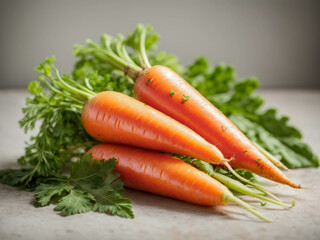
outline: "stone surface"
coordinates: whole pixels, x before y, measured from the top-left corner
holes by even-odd
[[[263,213],[273,219],[273,223],[264,223],[251,216],[237,206],[205,207],[190,204],[176,200],[132,190],[127,190],[126,196],[132,200],[135,219],[126,219],[93,212],[66,217],[61,217],[57,212],[53,211],[54,205],[42,208],[33,208],[32,201],[33,193],[21,191],[5,185],[0,184],[0,239],[4,240],[9,239],[97,239],[101,238],[110,240],[115,239],[172,239],[176,240],[183,239],[312,239],[320,239],[320,214],[318,203],[320,196],[320,169],[301,169],[286,173],[290,178],[308,188],[301,190],[296,190],[263,180],[264,184],[282,198],[288,201],[293,197],[296,201],[296,206],[286,211],[269,204]],[[320,131],[319,127],[320,111],[320,91],[274,90],[265,90],[260,92],[267,100],[267,106],[277,106],[281,112],[291,116],[291,123],[299,127],[304,134],[305,141],[309,143],[317,154],[320,155]],[[18,167],[15,160],[23,153],[23,149],[28,138],[19,127],[17,122],[22,116],[21,112],[27,92],[19,90],[12,90],[8,91],[0,91],[0,169]]]

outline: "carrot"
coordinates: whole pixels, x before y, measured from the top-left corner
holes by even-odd
[[[56,74],[56,78],[47,70],[44,74],[51,80],[51,84],[43,77],[40,78],[51,90],[62,96],[60,97],[68,102],[64,104],[72,107],[76,107],[82,110],[81,119],[83,126],[90,136],[98,140],[108,142],[123,144],[165,152],[176,153],[193,157],[212,163],[218,164],[228,161],[218,149],[218,148],[206,141],[200,136],[187,127],[173,119],[145,104],[133,98],[121,93],[111,91],[107,91],[97,94],[85,87],[68,78],[63,79],[53,64],[53,60],[49,58],[46,63],[49,69],[53,68]]]
[[[276,167],[271,162],[224,114],[213,105],[188,83],[176,73],[170,69],[164,66],[154,66],[143,71],[135,81],[134,94],[137,99],[155,108],[189,127],[203,137],[209,142],[213,144],[228,158],[235,158],[230,163],[233,167],[246,169],[271,180],[288,185],[295,188],[301,188],[291,181]],[[148,85],[144,84],[150,79],[153,79]],[[169,95],[172,90],[174,95]]]
[[[275,166],[270,161],[230,120],[197,91],[175,72],[164,66],[151,66],[148,60],[145,49],[146,30],[143,26],[139,26],[141,33],[141,37],[139,47],[139,55],[142,68],[132,61],[123,47],[116,47],[124,44],[118,39],[113,39],[109,36],[103,35],[102,40],[104,47],[87,40],[88,48],[84,51],[90,51],[92,55],[102,62],[106,62],[123,71],[134,81],[134,90],[135,98],[149,105],[182,123],[193,130],[209,142],[213,144],[228,158],[233,158],[234,160],[230,162],[233,167],[246,169],[271,180],[297,188],[301,187],[290,180]],[[81,53],[82,49],[80,47],[77,52]]]
[[[223,163],[227,161],[218,149],[188,128],[175,120],[156,110],[124,94],[111,91],[106,91],[98,94],[87,102],[83,109],[81,117],[82,123],[85,129],[91,136],[100,141],[124,144],[159,151],[177,153],[194,157],[212,163]]]
[[[265,221],[271,221],[257,212],[252,207],[236,197],[223,185],[208,175],[200,171],[179,159],[167,154],[120,145],[102,143],[91,148],[88,152],[92,154],[93,159],[109,159],[113,157],[117,159],[116,169],[119,173],[124,182],[126,187],[177,199],[197,204],[212,206],[217,205],[234,204],[238,204]]]

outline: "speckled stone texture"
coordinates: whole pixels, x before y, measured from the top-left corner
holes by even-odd
[[[0,240],[13,239],[44,239],[48,240],[55,239],[118,239],[156,239],[172,239],[176,240],[201,239],[320,239],[320,212],[319,208],[320,190],[320,169],[300,169],[286,174],[294,181],[309,188],[301,190],[294,190],[263,179],[263,183],[282,198],[288,201],[294,197],[296,201],[296,206],[288,210],[283,210],[270,204],[262,211],[265,215],[273,219],[273,223],[266,223],[258,220],[238,207],[234,206],[220,207],[204,207],[190,204],[176,200],[132,190],[127,190],[126,196],[132,200],[135,219],[127,219],[93,212],[66,217],[61,217],[57,212],[53,211],[54,206],[35,209],[32,204],[33,193],[21,191],[5,185],[0,184]],[[260,92],[266,99],[266,106],[277,106],[281,113],[291,116],[291,122],[302,130],[306,142],[310,144],[316,153],[320,156],[320,90],[265,90]],[[28,138],[19,127],[17,122],[22,116],[21,109],[24,104],[24,100],[27,95],[26,91],[18,90],[0,90],[0,169],[18,167],[15,160],[23,153],[23,149]]]

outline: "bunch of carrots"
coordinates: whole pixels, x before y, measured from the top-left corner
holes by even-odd
[[[134,82],[134,98],[118,92],[108,91],[97,93],[71,79],[64,79],[53,64],[54,58],[48,58],[43,64],[49,65],[50,71],[41,72],[47,77],[39,78],[52,92],[62,93],[66,100],[74,107],[82,110],[81,119],[83,126],[89,135],[103,143],[94,146],[87,152],[92,154],[94,160],[109,159],[113,157],[117,159],[116,169],[120,174],[127,187],[203,205],[215,205],[238,204],[258,217],[266,221],[271,221],[258,212],[254,207],[232,194],[231,190],[286,207],[292,207],[294,202],[290,205],[283,202],[264,188],[240,176],[234,171],[232,167],[246,169],[270,180],[296,188],[302,188],[287,178],[278,167],[284,167],[281,163],[254,144],[221,112],[196,90],[174,71],[164,66],[151,66],[146,53],[146,29],[143,25],[139,26],[140,38],[135,50],[139,53],[140,64],[133,60],[126,50],[124,42],[106,35],[103,36],[104,48],[89,40],[86,47],[77,46],[76,51],[80,56],[82,51],[89,51],[93,58],[122,71],[127,75],[129,80]],[[227,168],[240,182],[216,172],[205,173],[192,166],[197,164],[199,160],[215,165]],[[189,164],[175,156],[189,156]],[[51,67],[55,73],[55,77],[51,74]]]

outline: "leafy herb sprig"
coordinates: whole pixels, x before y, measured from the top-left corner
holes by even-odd
[[[61,215],[65,216],[92,211],[96,211],[101,213],[105,212],[127,218],[133,218],[134,216],[132,212],[131,202],[129,199],[121,197],[125,193],[124,188],[124,184],[118,172],[114,172],[117,160],[114,157],[106,161],[103,159],[99,161],[97,160],[92,161],[92,155],[85,155],[73,164],[70,174],[70,177],[58,176],[44,179],[46,183],[42,183],[35,188],[35,200],[34,205],[37,207],[41,207],[49,205],[54,200],[57,202],[55,210],[61,212]]]

